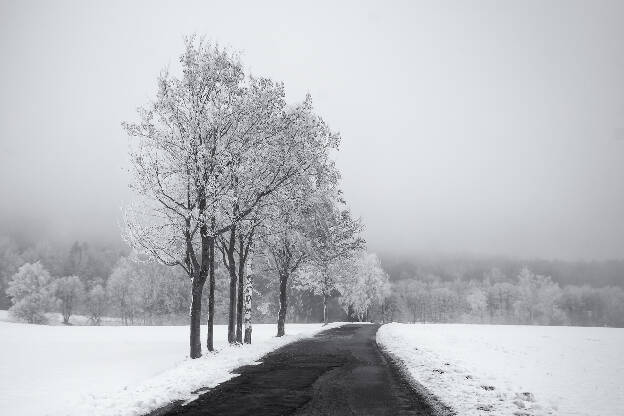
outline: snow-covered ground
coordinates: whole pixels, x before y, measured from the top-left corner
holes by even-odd
[[[462,416],[483,415],[487,414],[501,416],[511,415],[612,416],[624,416],[624,329],[610,328],[477,325],[447,324],[393,324],[381,326],[377,334],[377,343],[404,362],[414,378]]]
[[[194,397],[189,393],[201,387],[216,385],[234,376],[231,372],[236,367],[254,362],[270,351],[295,340],[339,324],[323,327],[319,324],[286,324],[287,337],[275,338],[276,325],[253,325],[253,345],[227,347],[225,326],[215,326],[215,354],[205,352],[202,358],[195,360],[185,358],[188,348],[188,326],[141,326],[125,327],[53,326],[0,322],[0,415],[95,415],[139,415],[163,405],[174,399],[188,399]],[[207,332],[203,325],[202,336]]]

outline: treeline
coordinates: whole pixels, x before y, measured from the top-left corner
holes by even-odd
[[[98,284],[104,286],[113,269],[121,257],[128,254],[128,248],[120,241],[116,244],[92,243],[76,241],[70,244],[41,240],[37,242],[27,241],[8,235],[0,235],[0,309],[6,310],[12,305],[10,298],[6,292],[10,278],[14,275],[23,264],[40,262],[44,269],[54,278],[69,276],[78,276],[84,286],[85,290],[89,290]]]
[[[8,268],[7,256],[2,255],[0,262],[8,273],[3,281],[3,293],[9,300],[7,307],[15,317],[26,322],[42,324],[49,322],[46,314],[53,312],[60,313],[64,324],[83,323],[75,315],[87,316],[91,325],[100,325],[106,316],[106,324],[135,325],[167,325],[187,323],[191,296],[191,282],[183,270],[155,263],[136,262],[120,251],[114,266],[109,265],[98,272],[101,277],[94,277],[88,272],[95,270],[90,259],[98,258],[89,244],[77,242],[63,251],[63,245],[45,245],[54,249],[44,251],[55,255],[44,256],[35,248],[28,248],[28,263],[21,256],[17,245],[4,238],[0,242],[0,254],[13,253],[14,264]],[[386,277],[375,255],[363,253],[341,263],[334,276],[339,288],[332,291],[328,299],[328,320],[352,320],[377,319],[376,312],[390,289]],[[317,322],[323,319],[323,296],[315,293],[312,280],[306,275],[297,276],[295,285],[287,286],[286,297],[290,306],[283,321],[294,322]],[[280,311],[280,282],[264,267],[255,273],[252,315],[257,323],[274,323]],[[215,324],[228,323],[229,273],[223,264],[218,264],[215,273]],[[76,263],[75,258],[79,252],[83,262]],[[108,260],[98,264],[105,265],[116,256],[111,255]],[[203,298],[203,306],[207,307],[207,298]],[[207,322],[204,314],[202,322]]]
[[[581,286],[586,285],[597,288],[609,286],[618,286],[624,288],[624,260],[565,261],[561,260],[529,259],[514,259],[492,256],[471,256],[465,255],[441,256],[416,254],[404,255],[382,254],[380,256],[384,267],[393,282],[416,276],[434,275],[443,280],[482,280],[492,268],[496,268],[506,275],[515,276],[523,267],[527,267],[536,274],[550,276],[552,280],[561,286],[572,285]]]
[[[446,280],[434,274],[418,275],[412,278],[405,278],[392,283],[392,295],[386,299],[384,319],[411,322],[450,322],[504,324],[595,326],[624,327],[624,289],[613,286],[599,287],[568,285],[562,286],[549,276],[537,274],[525,267],[515,273],[508,274],[497,268],[492,268],[477,279],[460,279]]]
[[[480,266],[470,269],[462,259],[451,262],[424,262],[419,266],[410,266],[419,271],[411,277],[405,272],[397,278],[397,268],[384,264],[384,268],[395,272],[389,292],[381,297],[386,302],[372,301],[362,315],[371,320],[392,320],[410,322],[458,322],[508,324],[534,324],[624,327],[624,296],[619,286],[590,286],[591,274],[582,285],[561,284],[529,268],[523,272],[522,266],[498,268],[502,260],[491,261],[489,270],[486,260],[473,261]],[[92,318],[91,323],[98,324],[102,316],[113,317],[117,323],[128,325],[187,324],[190,299],[190,282],[183,270],[152,263],[138,263],[127,257],[128,249],[119,244],[113,245],[79,242],[68,245],[55,243],[21,244],[6,235],[0,238],[0,309],[8,309],[13,305],[6,291],[10,280],[25,263],[39,263],[48,275],[48,281],[57,287],[42,291],[54,297],[39,305],[43,312],[60,312],[67,323],[76,322],[71,315],[84,315]],[[280,282],[265,268],[258,268],[255,273],[252,315],[257,323],[274,323],[280,308]],[[323,316],[323,299],[313,288],[298,282],[286,289],[286,303],[290,306],[284,319],[289,322],[318,322]],[[227,323],[228,313],[229,278],[227,269],[220,262],[215,269],[215,323]],[[341,296],[339,291],[332,291],[327,304],[329,320],[360,319],[343,306],[344,300],[365,293],[355,285],[349,296]],[[559,266],[559,270],[573,270],[577,262]],[[613,262],[606,262],[599,270],[606,270]],[[385,288],[383,282],[370,288]],[[207,309],[207,299],[203,298],[203,310]],[[565,274],[557,280],[567,281]]]

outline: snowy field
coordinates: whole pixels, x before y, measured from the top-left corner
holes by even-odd
[[[0,392],[0,415],[139,415],[161,406],[174,399],[189,399],[194,396],[189,393],[203,386],[213,386],[232,377],[231,370],[241,365],[253,363],[268,352],[289,342],[339,324],[334,324],[324,328],[319,324],[286,324],[287,337],[275,339],[276,325],[254,325],[252,346],[229,347],[226,342],[227,326],[215,326],[215,354],[208,354],[205,350],[202,358],[195,360],[185,358],[188,348],[188,326],[116,326],[102,327],[80,326],[50,326],[0,322]],[[202,326],[202,337],[206,335],[206,327]]]
[[[378,344],[402,360],[414,378],[462,415],[507,415],[624,416],[624,329],[610,328],[474,325],[448,324],[393,324],[381,326],[377,334]]]

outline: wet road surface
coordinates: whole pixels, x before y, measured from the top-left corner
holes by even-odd
[[[251,415],[255,416],[282,415],[302,416],[307,415],[435,415],[428,404],[398,373],[386,360],[377,347],[374,337],[379,325],[365,324],[349,324],[322,332],[314,337],[298,341],[281,348],[265,356],[259,365],[241,367],[236,372],[241,374],[209,390],[187,405],[175,403],[151,413],[150,416],[179,415],[191,416],[208,415]]]

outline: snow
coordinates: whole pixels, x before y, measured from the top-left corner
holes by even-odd
[[[204,352],[204,356],[196,361],[186,358],[188,351],[188,326],[110,326],[102,327],[80,326],[53,326],[0,322],[0,389],[2,396],[0,403],[0,415],[141,415],[176,399],[188,400],[194,397],[191,392],[202,387],[212,387],[235,376],[231,371],[239,366],[253,363],[272,350],[300,338],[340,324],[334,324],[324,327],[320,324],[286,324],[287,335],[282,338],[275,338],[276,324],[253,325],[253,345],[227,346],[227,326],[215,325],[215,353]],[[202,326],[202,337],[206,335],[206,327]]]
[[[461,415],[471,416],[485,414],[504,415],[621,416],[624,412],[624,328],[520,326],[443,324],[401,324],[393,323],[382,326],[376,335],[378,344],[405,364],[411,376]]]

